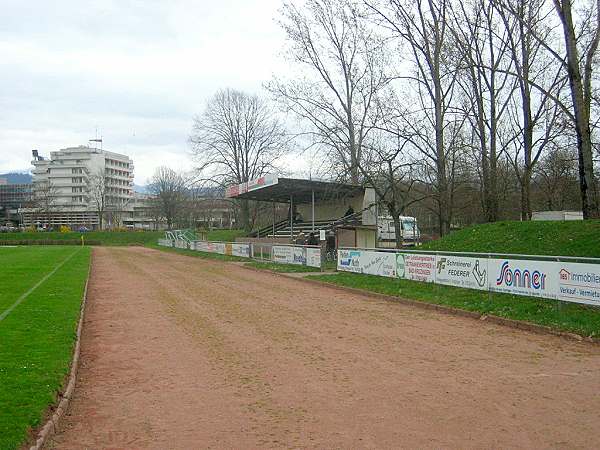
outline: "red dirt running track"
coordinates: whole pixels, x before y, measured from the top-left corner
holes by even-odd
[[[75,395],[58,435],[49,443],[48,448],[153,448],[162,449],[282,447],[349,448],[599,448],[600,440],[600,347],[551,336],[544,336],[326,288],[243,268],[238,265],[134,247],[95,249],[82,340],[81,364]]]

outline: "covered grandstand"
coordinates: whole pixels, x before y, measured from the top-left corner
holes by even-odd
[[[268,239],[281,242],[294,240],[301,233],[317,233],[321,230],[339,232],[336,241],[361,246],[374,246],[376,230],[376,202],[374,189],[360,185],[320,180],[279,177],[275,175],[267,175],[257,179],[231,186],[226,191],[226,198],[273,203],[272,224],[254,232],[253,237],[257,239]],[[287,218],[280,221],[276,220],[275,207],[278,203],[289,204]]]

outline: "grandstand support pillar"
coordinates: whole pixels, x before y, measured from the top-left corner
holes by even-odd
[[[316,231],[315,230],[315,199],[314,190],[311,191],[312,199],[312,232]]]
[[[290,240],[292,243],[294,239],[293,234],[293,227],[294,211],[293,196],[294,195],[290,194]]]
[[[276,229],[275,222],[275,203],[276,202],[272,201],[272,238],[274,243],[275,241],[275,227]]]

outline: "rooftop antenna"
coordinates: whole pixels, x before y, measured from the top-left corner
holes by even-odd
[[[103,148],[103,143],[102,138],[97,138],[95,139],[90,139],[89,142],[99,142],[101,145],[101,151]]]
[[[98,136],[98,129],[96,126],[95,133],[95,138],[93,139],[89,139],[88,143],[89,142],[91,142],[100,143],[101,147],[101,150],[103,150],[103,143],[102,134],[99,139]]]

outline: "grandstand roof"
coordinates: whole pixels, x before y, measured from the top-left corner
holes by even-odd
[[[282,178],[273,175],[269,175],[241,184],[228,187],[226,191],[226,197],[233,198],[284,203],[289,203],[292,197],[295,204],[308,203],[312,203],[312,196],[314,191],[315,201],[324,200],[341,199],[357,195],[364,192],[364,188],[359,185],[326,181],[289,178]]]

